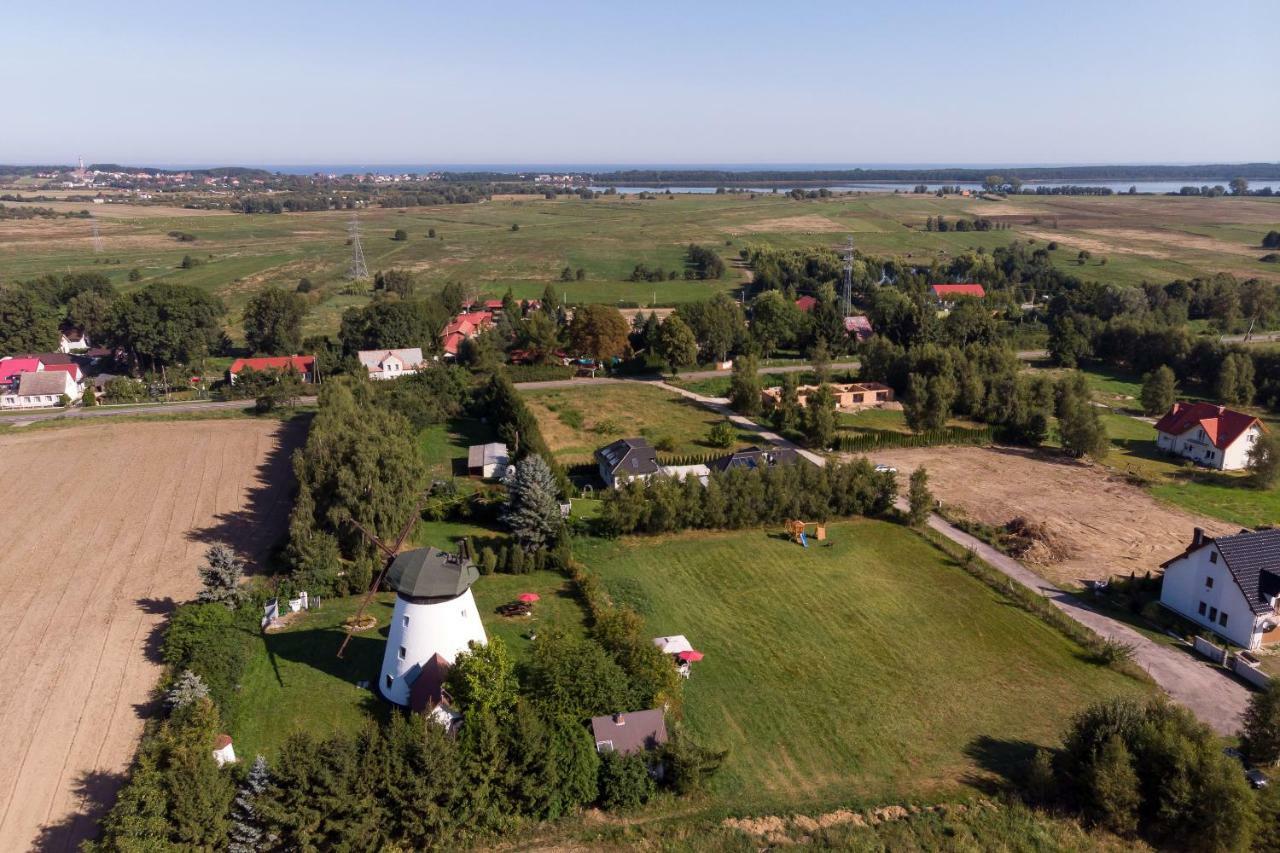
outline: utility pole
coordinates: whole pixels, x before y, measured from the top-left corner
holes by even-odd
[[[93,248],[94,254],[101,254],[103,250],[102,240],[99,229],[99,224],[96,218],[91,220],[92,230]]]
[[[365,281],[369,279],[369,275],[359,235],[358,219],[354,214],[349,224],[349,235],[352,248],[352,258],[348,273],[348,278],[357,281]]]
[[[849,235],[844,257],[844,277],[842,299],[842,305],[843,317],[852,316],[852,275],[854,255],[854,243],[852,235]]]

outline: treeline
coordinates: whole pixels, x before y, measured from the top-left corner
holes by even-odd
[[[947,168],[929,169],[883,169],[749,170],[744,171],[697,169],[637,169],[592,173],[592,182],[625,185],[673,185],[706,184],[715,186],[742,183],[828,181],[871,181],[984,182],[993,170],[986,168]],[[999,168],[999,174],[1007,179],[1063,181],[1096,180],[1116,181],[1133,180],[1145,181],[1203,179],[1229,180],[1240,177],[1252,180],[1280,180],[1280,163],[1253,163],[1249,164],[1214,164],[1179,166],[1163,165],[1133,165]]]
[[[845,516],[882,514],[890,508],[896,495],[896,482],[892,474],[875,472],[866,459],[847,464],[833,463],[821,467],[803,462],[793,465],[751,469],[734,468],[724,472],[712,471],[704,487],[696,476],[681,481],[667,476],[634,481],[603,494],[602,518],[603,527],[614,535],[673,532],[691,529],[733,529],[778,523],[790,518],[808,518],[820,521]]]
[[[27,220],[39,218],[51,219],[56,218],[73,218],[88,219],[92,216],[87,209],[76,212],[64,212],[45,207],[35,206],[27,206],[13,207],[0,203],[0,220]]]
[[[1256,400],[1274,408],[1280,407],[1280,360],[1274,350],[1226,344],[1217,339],[1193,336],[1187,324],[1189,320],[1205,320],[1222,332],[1237,332],[1248,328],[1267,329],[1280,325],[1280,287],[1257,279],[1240,282],[1225,273],[1209,278],[1129,288],[1091,283],[1056,296],[1048,306],[1049,352],[1055,363],[1068,367],[1091,359],[1145,373],[1167,365],[1180,380],[1197,383],[1209,394],[1229,404],[1246,405]]]

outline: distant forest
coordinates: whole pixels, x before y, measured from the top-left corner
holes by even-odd
[[[789,170],[783,169],[744,171],[684,169],[658,170],[634,170],[594,173],[590,176],[598,184],[686,185],[695,184],[719,185],[775,183],[896,181],[909,182],[983,182],[988,175],[998,174],[1007,180],[1015,178],[1022,181],[1123,181],[1230,180],[1236,178],[1251,180],[1280,180],[1280,163],[1254,163],[1250,164],[1073,166],[1059,167],[1007,167],[910,169]]]

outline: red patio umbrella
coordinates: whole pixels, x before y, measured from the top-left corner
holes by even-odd
[[[540,600],[540,596],[538,594],[530,592],[525,592],[518,595],[518,600],[525,603],[532,603]]]
[[[695,650],[678,652],[677,656],[680,660],[688,662],[695,662],[700,661],[704,657],[703,653]]]

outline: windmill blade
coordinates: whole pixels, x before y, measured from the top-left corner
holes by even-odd
[[[352,620],[352,627],[348,629],[337,653],[337,658],[342,659],[348,644],[354,632],[354,625],[358,624],[372,598],[381,585],[393,563],[399,549],[407,538],[417,521],[428,496],[424,493],[417,502],[394,548],[389,548],[359,523],[352,518],[347,519],[367,538],[387,555],[383,568],[371,585]]]
[[[396,549],[388,547],[377,537],[361,524],[353,518],[348,517],[346,520],[360,531],[368,541],[376,547],[384,552],[389,558],[394,559],[397,553]]]
[[[400,549],[408,538],[416,524],[420,519],[421,512],[428,498],[428,494],[424,492],[419,498],[414,507],[393,549],[393,553],[398,553]]]

